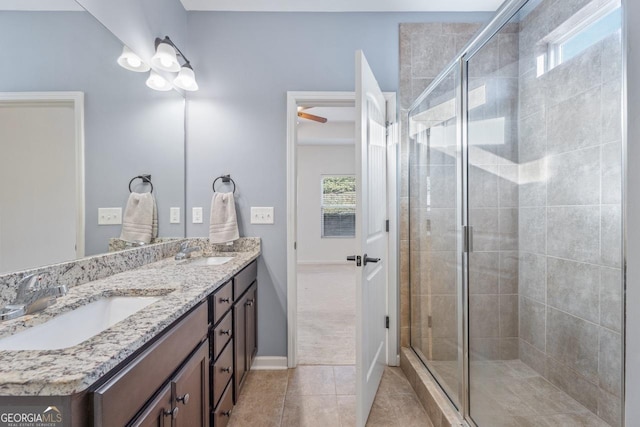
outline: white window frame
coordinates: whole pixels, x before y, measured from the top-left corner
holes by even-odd
[[[593,24],[606,16],[610,13],[621,7],[621,0],[610,0],[597,8],[594,12],[590,13],[585,19],[583,19],[567,31],[563,31],[560,37],[550,40],[547,46],[547,55],[546,62],[548,71],[558,66],[564,62],[562,55],[562,47],[575,36],[584,31]]]
[[[322,174],[320,181],[320,192],[321,196],[320,205],[321,226],[320,235],[321,239],[351,239],[355,238],[355,224],[354,227],[354,234],[351,236],[325,236],[324,225],[324,207],[349,207],[353,206],[355,216],[355,211],[356,205],[325,205],[324,202],[324,186],[323,186],[325,178],[341,177],[353,177],[355,181],[355,174]]]

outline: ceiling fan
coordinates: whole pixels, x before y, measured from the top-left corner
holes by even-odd
[[[327,118],[307,113],[303,112],[305,110],[313,107],[298,107],[298,111],[297,114],[299,118],[301,118],[314,121],[321,123],[325,123],[328,121]]]

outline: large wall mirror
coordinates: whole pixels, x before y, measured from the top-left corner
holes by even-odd
[[[0,10],[0,49],[3,65],[0,69],[0,274],[107,252],[110,239],[119,238],[122,225],[99,225],[99,208],[125,208],[130,193],[129,182],[136,176],[150,174],[157,207],[159,240],[185,237],[185,137],[184,133],[185,99],[175,90],[164,92],[155,91],[144,85],[149,73],[135,73],[120,67],[116,61],[123,49],[123,43],[90,14],[71,1],[67,10],[33,11]],[[133,192],[146,192],[151,188],[138,179],[131,184]],[[180,208],[180,223],[170,222],[170,208]],[[102,222],[112,222],[111,211],[103,212]]]

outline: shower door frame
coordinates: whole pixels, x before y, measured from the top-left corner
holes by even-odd
[[[457,179],[462,213],[457,229],[458,237],[462,239],[462,261],[457,273],[461,274],[462,289],[459,289],[458,312],[463,314],[458,317],[458,336],[462,338],[462,346],[458,352],[459,368],[462,372],[459,394],[460,406],[458,410],[468,425],[474,427],[479,427],[471,417],[470,408],[469,365],[469,255],[472,250],[472,232],[469,219],[469,195],[468,191],[469,167],[468,132],[468,62],[525,6],[532,0],[506,0],[497,11],[491,20],[457,55],[416,99],[409,108],[408,118],[445,78],[453,69],[458,68],[459,80],[456,85],[456,103],[459,107],[457,125],[458,145],[461,151],[460,161],[461,165],[461,172]],[[622,280],[620,284],[622,298],[621,349],[622,365],[620,406],[622,427],[626,427],[625,416],[626,332],[626,272],[627,258],[626,254],[627,236],[627,147],[628,143],[627,128],[627,31],[626,5],[628,0],[621,0],[622,16],[621,28],[622,64],[622,96],[620,100],[622,107],[622,120],[620,124],[622,129],[621,188],[621,240]],[[439,384],[444,395],[456,406],[452,399]],[[426,363],[427,370],[434,374]]]

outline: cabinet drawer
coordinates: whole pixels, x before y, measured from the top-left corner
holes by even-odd
[[[213,366],[213,386],[212,391],[214,408],[218,403],[222,395],[234,372],[233,365],[233,341],[231,341],[224,350]]]
[[[231,382],[224,393],[218,406],[215,410],[213,414],[213,420],[214,418],[213,427],[226,427],[229,421],[233,407],[232,389],[233,387]]]
[[[234,298],[237,299],[242,295],[257,278],[257,263],[258,262],[254,261],[246,267],[241,271],[234,277]]]
[[[233,305],[233,291],[232,280],[223,285],[213,294],[211,303],[213,315],[213,324],[215,325]]]
[[[124,426],[131,419],[156,392],[206,336],[208,324],[207,320],[208,316],[207,304],[201,303],[147,349],[123,368],[112,378],[93,393],[94,409],[94,427]]]
[[[211,338],[211,342],[212,350],[211,357],[212,361],[217,359],[220,353],[227,343],[231,338],[233,334],[232,321],[232,311],[229,311],[220,322],[213,330],[213,335]]]

